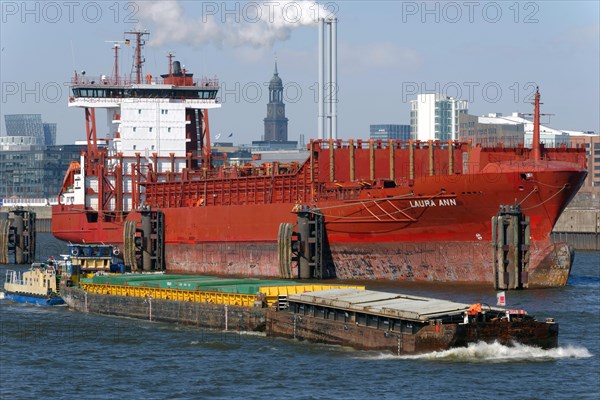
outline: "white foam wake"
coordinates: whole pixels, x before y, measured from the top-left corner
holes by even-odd
[[[456,348],[443,351],[414,355],[397,356],[385,354],[381,354],[374,357],[370,356],[371,359],[391,359],[414,360],[432,360],[466,362],[489,362],[494,363],[527,361],[530,362],[540,362],[560,359],[579,358],[588,358],[593,356],[585,347],[573,346],[570,345],[547,350],[536,347],[524,345],[517,343],[512,346],[506,346],[496,342],[490,343],[479,342],[470,344],[468,347]]]

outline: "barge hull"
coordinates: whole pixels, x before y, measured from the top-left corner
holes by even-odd
[[[518,343],[546,348],[554,348],[558,346],[558,324],[549,324],[541,322],[527,323],[496,321],[498,322],[444,325],[438,326],[431,325],[421,329],[417,334],[396,332],[363,326],[350,322],[323,320],[308,316],[303,316],[287,312],[269,310],[267,320],[267,336],[279,337],[325,344],[346,346],[360,350],[387,351],[397,355],[414,354],[442,351],[457,347],[466,347],[469,343],[485,342],[489,343],[496,342],[508,346]]]
[[[121,316],[145,320],[175,323],[186,325],[192,325],[204,328],[219,330],[244,331],[264,331],[266,320],[266,309],[217,304],[180,301],[99,294],[88,292],[78,288],[62,286],[61,291],[61,296],[69,307],[77,311],[116,316]]]

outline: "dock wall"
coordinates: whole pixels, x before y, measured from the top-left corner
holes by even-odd
[[[553,230],[551,236],[554,241],[559,241],[566,242],[578,250],[583,250],[600,251],[600,209],[591,209],[569,208],[562,213]]]

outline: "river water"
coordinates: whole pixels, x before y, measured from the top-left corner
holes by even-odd
[[[559,348],[547,351],[525,346],[506,347],[495,344],[479,344],[466,348],[415,356],[400,357],[378,352],[363,352],[341,347],[274,339],[251,333],[215,332],[192,327],[75,312],[65,307],[45,308],[0,300],[0,399],[96,399],[117,398],[140,399],[198,399],[211,398],[278,399],[431,399],[435,398],[506,399],[600,399],[600,252],[578,252],[568,285],[563,288],[506,292],[509,308],[524,308],[539,318],[554,317],[560,323]],[[496,303],[496,292],[490,287],[458,285],[435,286],[401,283],[372,285],[367,282],[369,288],[397,291],[464,302]],[[38,238],[38,260],[65,252],[65,245],[45,233]],[[2,281],[7,268],[25,270],[25,267],[0,266]]]

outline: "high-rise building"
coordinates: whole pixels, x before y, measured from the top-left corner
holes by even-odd
[[[8,136],[34,136],[43,137],[43,122],[42,124],[41,114],[9,114],[5,115],[6,131]]]
[[[370,126],[370,139],[379,140],[402,140],[406,141],[411,138],[410,133],[410,125],[390,124],[375,124]]]
[[[6,130],[7,136],[0,136],[0,198],[16,197],[21,198],[51,198],[57,196],[62,184],[67,169],[71,161],[78,161],[84,146],[80,145],[69,145],[55,146],[56,139],[57,123],[43,123],[41,114],[17,114],[13,115],[5,115]]]
[[[288,120],[285,116],[285,105],[283,102],[283,84],[281,79],[278,74],[277,63],[275,63],[275,67],[274,74],[269,85],[269,102],[267,105],[267,116],[264,120],[264,141],[273,142],[286,142],[288,139]]]
[[[56,138],[57,124],[55,123],[43,123],[44,141],[46,146],[54,146],[56,143]]]
[[[79,145],[39,146],[23,149],[23,146],[11,146],[9,151],[0,151],[0,198],[16,197],[21,198],[52,198],[57,196],[62,185],[65,174],[71,161],[79,161],[81,153],[86,146]]]
[[[428,140],[442,140],[440,141],[455,140],[458,138],[458,118],[459,114],[468,112],[468,102],[464,100],[460,100],[440,94],[418,94],[416,100],[411,101],[410,123],[411,127],[411,135],[413,139],[425,141]]]
[[[57,123],[44,123],[40,114],[9,114],[5,116],[6,131],[7,137],[0,138],[0,142],[3,147],[13,144],[17,146],[31,146],[42,145],[51,146],[56,144],[56,137]]]

